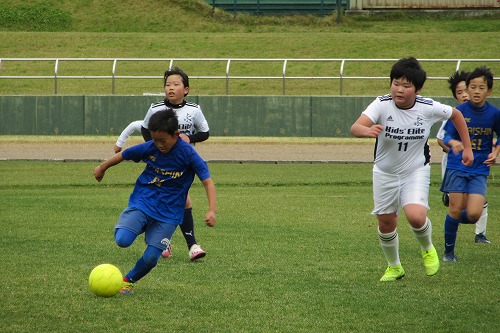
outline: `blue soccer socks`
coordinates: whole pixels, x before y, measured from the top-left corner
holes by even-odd
[[[460,221],[452,218],[447,214],[446,216],[444,228],[445,248],[445,253],[453,253],[454,251],[457,234],[458,228]]]

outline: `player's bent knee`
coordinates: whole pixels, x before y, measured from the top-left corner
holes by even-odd
[[[115,241],[118,246],[122,248],[125,248],[131,246],[137,236],[136,234],[128,230],[124,229],[116,229],[115,232]]]
[[[478,222],[478,221],[481,216],[482,215],[478,215],[474,214],[475,215],[468,216],[468,218],[471,224],[474,224]]]

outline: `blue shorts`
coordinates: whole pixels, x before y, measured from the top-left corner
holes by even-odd
[[[145,240],[146,244],[157,248],[161,250],[165,250],[169,244],[177,225],[162,222],[150,217],[141,211],[135,208],[131,208],[127,207],[121,214],[115,227],[115,229],[126,229],[138,235],[145,233]]]
[[[458,170],[446,169],[445,175],[441,186],[440,191],[448,193],[455,193],[478,194],[486,196],[487,182],[487,176],[478,174],[471,174],[471,173]]]

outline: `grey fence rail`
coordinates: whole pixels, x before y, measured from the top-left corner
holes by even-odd
[[[353,63],[367,63],[382,62],[393,63],[399,59],[357,59],[343,58],[321,59],[259,59],[237,58],[0,58],[0,74],[2,74],[3,68],[8,62],[53,62],[53,73],[49,75],[24,75],[20,74],[6,75],[0,75],[0,79],[30,80],[37,79],[48,79],[53,80],[54,94],[58,95],[58,81],[68,79],[104,79],[111,80],[111,94],[115,95],[115,84],[117,80],[142,79],[162,79],[162,76],[154,75],[118,75],[121,62],[134,62],[138,63],[155,61],[164,63],[166,67],[171,68],[179,62],[202,62],[207,64],[217,62],[225,62],[225,72],[218,75],[199,75],[190,71],[190,79],[225,80],[225,93],[229,95],[230,82],[236,79],[240,80],[245,79],[260,80],[277,79],[282,81],[282,94],[286,96],[286,82],[290,80],[304,79],[317,80],[331,79],[339,81],[339,95],[343,95],[343,83],[347,80],[387,80],[388,76],[352,75],[346,75],[346,67]],[[62,63],[75,61],[84,62],[110,62],[109,74],[97,75],[61,75],[60,68]],[[288,75],[288,70],[292,63],[337,63],[339,70],[335,75],[298,76]],[[232,65],[236,63],[256,63],[258,62],[277,63],[282,65],[281,75],[232,75]],[[421,62],[434,63],[450,63],[454,65],[456,70],[460,70],[463,63],[479,63],[483,64],[494,63],[497,68],[500,63],[500,59],[417,59]],[[427,80],[447,80],[449,76],[429,76]],[[500,77],[495,77],[496,81]]]

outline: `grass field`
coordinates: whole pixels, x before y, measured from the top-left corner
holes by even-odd
[[[479,16],[451,15],[428,15],[399,12],[382,16],[344,15],[340,26],[336,22],[336,13],[325,17],[307,16],[268,16],[234,15],[218,11],[213,13],[210,6],[202,0],[146,0],[142,1],[34,0],[29,3],[19,0],[4,0],[0,5],[0,58],[192,58],[309,59],[396,59],[412,55],[420,59],[497,59],[500,52],[500,10],[495,14]],[[0,95],[49,95],[54,93],[54,81],[45,79],[26,79],[22,80],[0,79]],[[111,81],[103,79],[60,79],[58,83],[59,95],[90,95],[111,94]],[[232,80],[229,94],[234,95],[282,95],[282,80],[259,80]],[[339,95],[338,80],[304,80],[287,81],[287,95]],[[54,74],[54,62],[23,63],[2,61],[0,75],[16,75],[45,76]],[[60,62],[59,75],[97,76],[112,75],[112,61],[102,63]],[[232,62],[231,76],[266,76],[281,77],[283,63],[242,63]],[[287,76],[339,76],[340,63],[289,63]],[[120,95],[139,94],[146,92],[163,92],[161,79],[118,80],[115,93]],[[378,95],[386,92],[388,82],[377,80],[346,80],[343,95]],[[117,65],[117,75],[134,75],[161,76],[168,65],[160,62],[138,64],[122,62]],[[344,76],[388,76],[391,63],[348,63],[344,69]],[[226,63],[176,62],[191,76],[225,76]],[[200,80],[191,81],[191,95],[225,95],[225,80]],[[448,77],[455,69],[457,63],[423,64],[430,77]],[[449,96],[449,91],[444,81],[428,81],[422,94],[429,96]],[[469,70],[483,63],[463,63],[460,68]],[[495,74],[500,73],[500,63],[491,64]],[[494,89],[493,96],[499,96],[498,89]]]
[[[0,161],[0,209],[2,280],[0,292],[0,332],[356,332],[500,332],[499,249],[500,245],[500,184],[494,167],[488,194],[490,209],[488,236],[493,243],[485,246],[473,243],[473,227],[460,227],[457,252],[461,259],[457,264],[443,265],[438,275],[430,278],[424,274],[418,246],[403,217],[399,228],[401,256],[407,275],[401,282],[383,284],[378,281],[386,266],[376,236],[376,219],[369,214],[372,205],[371,164],[210,164],[218,193],[218,226],[207,229],[201,221],[206,205],[203,189],[197,181],[192,188],[197,238],[208,254],[201,262],[190,263],[181,234],[174,234],[173,257],[163,261],[137,285],[136,294],[130,297],[97,298],[88,290],[87,277],[94,266],[106,262],[115,263],[125,274],[145,249],[141,238],[129,249],[118,249],[113,240],[113,227],[143,166],[126,162],[108,172],[102,184],[92,178],[93,162],[52,162]],[[3,0],[0,5],[0,58],[54,57],[247,58],[397,58],[413,55],[419,58],[499,58],[500,19],[493,17],[430,17],[399,14],[394,17],[344,17],[341,25],[334,24],[336,17],[256,17],[214,13],[202,1],[188,0],[103,1]],[[443,221],[446,211],[439,198],[439,168],[433,168],[430,202],[435,244],[440,253],[443,247]],[[36,80],[0,80],[0,94],[52,94],[52,88]],[[108,87],[69,81],[61,85],[61,94],[91,94],[107,92]],[[232,94],[274,95],[272,84],[250,85],[242,81]],[[35,75],[38,69],[17,64],[11,67],[2,61],[1,74]],[[208,83],[194,81],[192,95],[221,94]],[[297,94],[319,93],[308,80],[301,82]],[[449,75],[455,68],[439,67],[429,69],[431,75]],[[305,65],[298,70],[320,72],[323,68]],[[450,95],[444,83],[433,95]],[[145,69],[161,76],[164,65]],[[260,70],[250,66],[242,69],[242,75]],[[189,74],[206,68],[184,67]],[[161,82],[153,82],[146,89],[161,88]],[[389,67],[374,69],[386,76]],[[82,68],[83,74],[92,75],[92,69]],[[385,94],[388,84],[382,84],[378,88]],[[54,73],[51,64],[42,72]],[[333,94],[324,87],[322,93]]]
[[[162,260],[151,273],[138,283],[134,295],[105,299],[94,296],[88,288],[87,279],[92,268],[101,263],[114,263],[126,274],[145,248],[141,238],[129,249],[119,249],[113,242],[113,226],[126,203],[136,177],[143,170],[140,164],[124,163],[109,171],[101,184],[92,178],[93,162],[46,162],[0,161],[0,226],[5,233],[0,242],[0,257],[2,264],[1,314],[0,332],[387,332],[499,332],[500,299],[498,262],[499,256],[500,183],[493,169],[488,196],[490,204],[488,234],[493,243],[486,245],[474,244],[472,226],[460,226],[457,250],[461,260],[455,264],[444,264],[435,277],[425,277],[417,244],[403,216],[399,227],[401,258],[408,276],[395,283],[382,283],[378,281],[385,268],[385,261],[378,244],[375,218],[371,216],[371,164],[209,164],[218,194],[218,225],[214,228],[206,228],[201,221],[207,203],[199,181],[193,185],[194,212],[198,240],[208,253],[207,257],[196,263],[189,262],[182,235],[174,234],[173,258]],[[433,220],[434,242],[441,256],[443,245],[443,221],[446,211],[440,200],[438,167],[433,167],[429,217]]]

